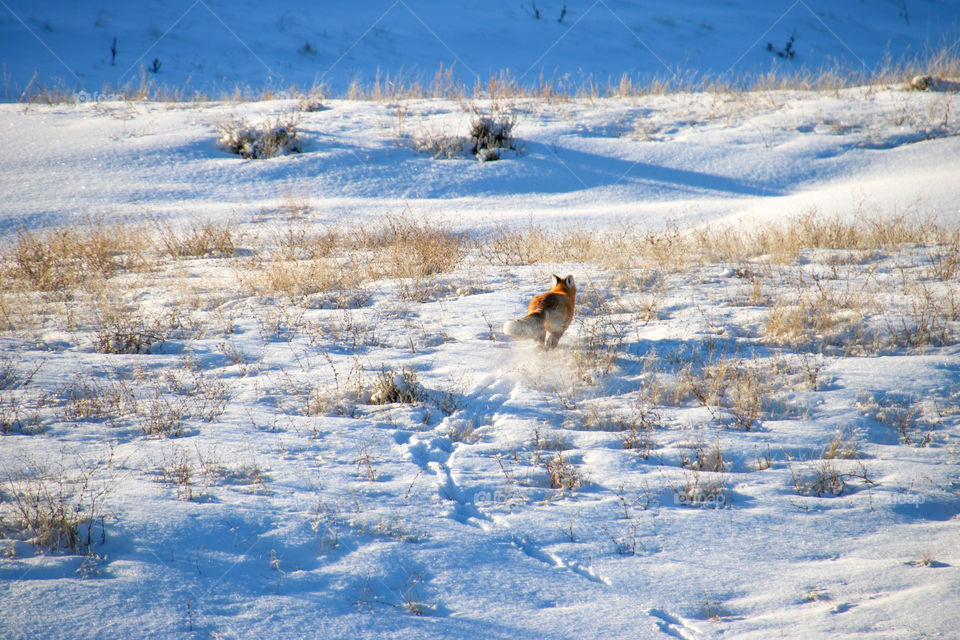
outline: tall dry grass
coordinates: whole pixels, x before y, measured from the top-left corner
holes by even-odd
[[[9,290],[26,288],[46,292],[64,291],[93,284],[121,273],[139,270],[146,266],[148,253],[153,249],[153,238],[141,230],[125,224],[108,224],[101,219],[94,219],[76,226],[38,232],[23,230],[19,233],[12,250],[4,255],[2,265],[4,288]]]
[[[837,91],[849,87],[898,85],[909,87],[911,78],[921,75],[952,79],[960,78],[960,52],[956,43],[945,42],[917,53],[910,52],[897,58],[889,54],[872,69],[837,64],[814,69],[778,69],[759,74],[701,74],[691,71],[661,74],[624,73],[616,77],[598,78],[588,73],[540,73],[518,75],[509,70],[491,71],[486,78],[478,76],[469,81],[452,66],[440,65],[433,74],[414,73],[401,69],[393,72],[377,69],[372,79],[356,77],[338,94],[325,84],[315,84],[305,91],[293,84],[285,88],[275,86],[253,87],[235,84],[227,86],[214,85],[200,89],[191,87],[189,80],[181,86],[160,82],[144,70],[133,80],[121,86],[104,86],[93,99],[172,102],[227,102],[258,101],[285,98],[299,99],[304,108],[317,103],[316,96],[387,102],[408,99],[444,99],[458,101],[482,99],[531,99],[553,102],[610,97],[626,98],[694,91],[731,94],[776,90]],[[27,103],[51,104],[82,103],[92,98],[62,81],[39,83],[34,76],[23,88],[7,88],[4,99]]]
[[[479,255],[492,265],[503,266],[564,262],[593,263],[609,269],[655,267],[671,272],[697,265],[717,263],[737,263],[758,259],[777,264],[792,264],[805,250],[826,249],[856,252],[872,252],[903,245],[919,244],[940,255],[945,269],[949,269],[950,247],[957,242],[957,229],[953,226],[906,216],[860,215],[850,218],[822,215],[815,210],[777,223],[707,225],[689,230],[641,231],[625,226],[601,229],[578,226],[571,229],[552,229],[531,223],[523,227],[498,226],[481,239],[478,248]]]
[[[318,229],[294,224],[275,231],[272,244],[238,267],[237,276],[245,291],[259,295],[284,295],[294,298],[329,292],[347,293],[373,281],[387,279],[408,280],[417,285],[455,269],[467,255],[471,244],[467,235],[447,229],[442,223],[404,213],[397,215],[387,215],[372,221],[342,221]]]

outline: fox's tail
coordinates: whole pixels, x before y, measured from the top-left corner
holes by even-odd
[[[505,323],[503,327],[504,333],[514,338],[527,339],[533,339],[538,337],[543,331],[544,319],[542,313],[532,313],[518,320],[512,320]]]

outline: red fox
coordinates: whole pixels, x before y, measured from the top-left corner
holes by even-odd
[[[505,333],[515,338],[535,339],[544,349],[553,349],[573,319],[575,302],[576,288],[572,274],[562,278],[553,274],[553,288],[549,291],[533,297],[528,306],[528,315],[518,320],[508,321],[503,328]]]

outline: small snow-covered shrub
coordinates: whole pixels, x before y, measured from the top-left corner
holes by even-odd
[[[149,382],[132,394],[135,420],[145,436],[160,438],[173,438],[185,435],[187,428],[186,421],[193,420],[210,423],[224,413],[229,398],[226,386],[216,375],[203,373],[195,364],[187,361],[181,369]]]
[[[620,434],[620,441],[623,448],[627,450],[632,450],[643,459],[648,459],[656,445],[654,438],[648,430],[641,429],[636,425],[632,425],[629,429]]]
[[[555,434],[545,435],[539,426],[534,428],[532,435],[532,447],[536,452],[553,451],[561,451],[569,449],[570,447],[561,436]]]
[[[805,473],[793,473],[793,482],[796,493],[801,496],[812,496],[817,497],[842,495],[847,487],[846,480],[848,475],[841,471],[835,460],[831,459],[821,459],[812,463]]]
[[[773,396],[782,383],[782,378],[777,371],[768,368],[758,361],[747,361],[742,358],[731,358],[720,357],[705,363],[701,368],[695,369],[692,364],[680,373],[681,382],[674,391],[675,401],[681,401],[691,394],[701,406],[709,409],[719,422],[736,429],[749,431],[758,425],[766,406],[770,406]],[[715,411],[716,407],[725,411]]]
[[[475,424],[471,421],[460,419],[455,419],[447,422],[447,427],[446,436],[453,442],[457,442],[469,444],[477,443],[481,437],[476,430]]]
[[[354,352],[381,345],[380,336],[382,328],[377,318],[353,312],[352,308],[347,305],[355,301],[347,300],[340,300],[328,307],[339,310],[332,317],[315,325],[315,335],[319,338],[331,340]]]
[[[605,527],[603,531],[610,540],[613,545],[614,549],[618,555],[633,556],[644,550],[641,532],[641,523],[637,520],[630,520],[616,531],[612,531]]]
[[[689,506],[699,508],[723,508],[728,504],[727,486],[722,477],[716,474],[708,473],[702,473],[696,469],[690,473],[684,472],[684,483],[680,486],[675,488],[675,499],[679,505]]]
[[[569,457],[565,458],[562,453],[558,451],[555,456],[547,460],[546,465],[550,487],[557,489],[563,489],[569,491],[574,491],[585,484],[585,478],[579,468],[570,461]]]
[[[267,492],[265,484],[269,479],[255,460],[232,464],[222,463],[219,453],[214,447],[204,451],[197,444],[192,452],[185,447],[175,446],[161,452],[161,457],[157,464],[157,482],[175,487],[177,499],[187,501],[202,500],[208,497],[213,486],[220,484],[230,484],[249,485],[252,492],[255,485],[259,487],[256,491]]]
[[[412,140],[414,147],[418,152],[429,154],[435,158],[455,158],[463,156],[465,149],[470,141],[466,138],[462,136],[431,132],[423,132],[418,135],[414,136]]]
[[[107,381],[98,381],[82,375],[63,389],[63,403],[61,410],[63,419],[70,422],[101,421],[110,421],[122,418],[133,408],[132,396],[124,384]]]
[[[165,395],[158,388],[153,396],[138,401],[137,408],[137,416],[141,430],[146,436],[161,438],[183,437],[185,430],[183,422],[188,415],[185,398]]]
[[[101,320],[95,340],[95,348],[97,352],[107,354],[129,354],[150,353],[151,348],[164,342],[166,337],[159,321],[146,319],[138,314],[124,313],[118,311],[106,314]]]
[[[867,417],[893,429],[901,443],[909,446],[926,447],[932,442],[934,430],[942,424],[942,417],[937,415],[937,410],[925,410],[922,402],[918,402],[914,397],[891,394],[886,396],[859,398],[855,406]]]
[[[20,434],[25,435],[42,433],[44,429],[41,414],[44,402],[42,397],[32,401],[12,394],[6,398],[0,393],[0,435]]]
[[[169,460],[165,454],[159,469],[159,479],[161,483],[173,485],[176,489],[177,499],[189,501],[193,500],[195,496],[194,492],[195,478],[196,473],[188,452],[184,449],[179,447],[172,450]]]
[[[858,480],[865,486],[872,486],[876,483],[870,479],[866,466],[858,459],[859,455],[855,444],[842,440],[839,434],[823,448],[819,458],[811,461],[800,472],[791,466],[791,475],[795,491],[799,496],[818,497],[833,497],[842,495],[848,490],[850,481]],[[849,462],[840,462],[845,459]]]
[[[724,460],[719,440],[719,438],[709,449],[704,442],[700,440],[690,446],[690,455],[682,457],[681,461],[682,465],[693,470],[717,473],[728,471],[728,462]]]
[[[362,367],[356,362],[344,376],[330,357],[326,357],[333,376],[333,384],[319,384],[308,390],[304,396],[305,403],[303,409],[304,414],[309,416],[326,415],[336,415],[352,417],[357,415],[357,404],[369,404],[371,392]]]
[[[471,124],[470,138],[474,142],[470,152],[480,161],[492,161],[500,159],[501,150],[515,150],[512,134],[512,130],[516,123],[516,116],[512,115],[487,116],[478,115]]]
[[[384,367],[375,379],[370,399],[371,404],[416,403],[425,397],[424,387],[418,382],[414,371],[404,368],[399,372]]]
[[[64,456],[58,461],[26,460],[24,468],[6,474],[2,488],[5,498],[0,507],[0,537],[26,540],[39,550],[49,550],[75,554],[90,554],[96,543],[105,537],[104,520],[107,514],[103,502],[112,489],[112,482],[100,472],[110,467],[110,459],[87,463],[78,457],[71,465]]]
[[[266,159],[285,154],[302,152],[304,146],[297,129],[299,121],[296,115],[288,115],[280,113],[271,121],[268,117],[259,123],[251,123],[243,119],[221,122],[218,126],[218,146],[245,159]]]
[[[310,93],[298,96],[298,110],[301,111],[311,113],[325,110],[328,108],[323,103],[323,96],[320,92],[312,91]]]

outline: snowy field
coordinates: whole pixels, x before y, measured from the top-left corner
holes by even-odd
[[[0,638],[771,638],[952,638],[960,622],[960,182],[960,78],[944,78],[923,92],[905,79],[844,88],[671,91],[553,98],[521,92],[347,99],[351,80],[400,71],[429,80],[439,60],[471,81],[496,69],[549,69],[611,77],[736,71],[741,80],[777,68],[804,73],[836,60],[873,70],[885,56],[949,39],[957,11],[934,3],[799,2],[753,12],[748,3],[634,6],[615,2],[545,3],[504,6],[491,36],[524,46],[468,46],[469,29],[490,12],[398,2],[342,16],[297,6],[262,19],[263,35],[232,13],[264,11],[253,3],[91,9],[75,5],[0,4],[0,46],[8,102],[0,110],[0,461]],[[547,289],[551,274],[573,275],[578,285],[575,320],[553,352],[503,336],[502,323],[523,316],[530,297]],[[140,101],[114,94],[123,71],[158,58],[169,87],[210,92],[214,100]],[[245,102],[216,93],[276,83],[282,98]],[[283,131],[275,158],[239,157],[270,146],[243,133]],[[502,147],[473,150],[478,122],[500,130]],[[16,101],[58,81],[61,100]],[[765,50],[795,34],[796,60]],[[122,50],[146,53],[109,64],[113,30]],[[333,96],[308,91],[319,76]],[[643,61],[624,64],[631,46]]]
[[[537,84],[541,78],[575,87],[588,77],[602,86],[618,83],[624,74],[635,80],[659,79],[678,84],[705,76],[730,82],[772,72],[801,75],[824,68],[841,68],[847,73],[874,72],[892,60],[910,59],[930,49],[956,46],[960,4],[938,0],[778,0],[774,2],[695,0],[680,3],[615,0],[495,0],[488,2],[436,0],[376,0],[355,4],[291,0],[278,5],[249,0],[186,0],[179,2],[120,3],[6,0],[0,6],[0,57],[3,61],[3,100],[13,100],[32,87],[61,85],[71,91],[84,89],[91,100],[109,95],[115,90],[147,81],[190,96],[195,92],[214,96],[240,88],[260,95],[266,87],[285,92],[293,83],[302,91],[319,84],[340,95],[353,83],[370,83],[376,75],[403,83],[430,83],[440,69],[469,86],[505,71],[525,85]]]

